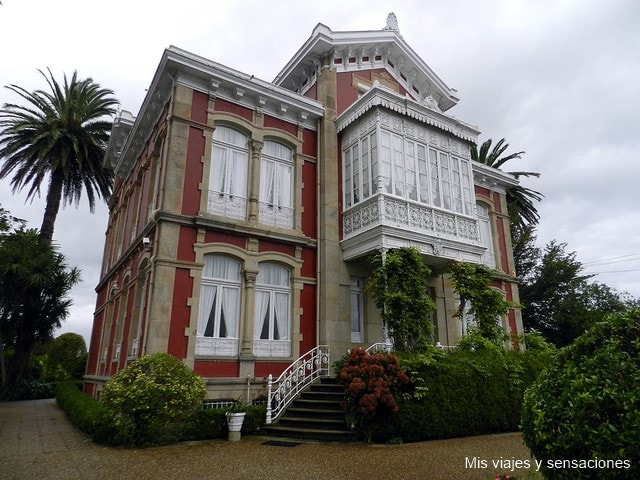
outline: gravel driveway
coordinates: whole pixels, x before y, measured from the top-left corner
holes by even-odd
[[[31,401],[0,403],[0,479],[111,479],[154,480],[165,479],[188,480],[194,479],[259,480],[289,479],[294,480],[369,480],[376,479],[411,480],[492,479],[498,474],[521,475],[526,471],[492,467],[493,460],[531,460],[528,450],[522,443],[521,434],[513,433],[390,446],[354,444],[319,444],[307,443],[294,446],[279,446],[265,445],[267,438],[255,436],[245,437],[239,442],[220,440],[189,442],[169,446],[140,449],[109,448],[94,444],[71,425],[53,399]],[[487,468],[478,468],[481,460],[487,461]],[[471,463],[476,458],[475,468]]]

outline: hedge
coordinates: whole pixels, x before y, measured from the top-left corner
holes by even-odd
[[[77,383],[73,381],[59,382],[56,387],[56,399],[58,404],[66,414],[72,423],[94,441],[98,443],[115,444],[114,439],[117,433],[104,406],[95,399],[87,395],[80,390]]]
[[[534,380],[551,357],[551,353],[534,351],[518,352],[496,348],[473,351],[457,350],[450,353],[437,355],[418,361],[408,358],[401,359],[401,366],[409,375],[414,387],[419,387],[420,395],[414,395],[400,403],[397,414],[374,425],[372,440],[381,443],[402,441],[410,442],[502,432],[515,431],[519,429],[523,396],[526,389]]]
[[[58,383],[56,390],[57,402],[73,424],[97,443],[105,444],[114,446],[123,444],[118,440],[122,437],[117,430],[106,408],[98,401],[82,392],[78,387],[77,383],[71,381]],[[228,434],[225,415],[226,409],[196,409],[183,426],[183,431],[179,441],[224,438]],[[242,430],[243,435],[255,434],[259,432],[264,422],[266,411],[266,406],[247,406],[245,420]]]
[[[561,480],[599,478],[633,480],[640,478],[640,308],[623,313],[612,314],[604,322],[598,323],[569,346],[561,350],[550,366],[525,394],[522,422],[524,442],[541,462],[544,478]],[[561,468],[554,463],[558,460],[570,460],[566,466],[561,463]]]

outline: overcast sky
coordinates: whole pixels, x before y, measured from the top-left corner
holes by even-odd
[[[89,77],[114,91],[123,108],[136,116],[164,49],[171,44],[270,82],[320,22],[335,31],[383,29],[388,12],[395,12],[403,38],[449,87],[458,89],[459,104],[447,113],[479,127],[482,140],[506,138],[512,151],[527,151],[522,160],[507,164],[505,169],[539,171],[543,177],[524,184],[546,195],[538,210],[542,216],[538,231],[539,247],[554,239],[567,244],[591,274],[601,272],[595,279],[640,298],[640,2],[633,0],[582,1],[542,0],[422,0],[410,1],[348,0],[315,2],[230,0],[130,1],[88,2],[84,0],[2,0],[0,7],[0,103],[16,100],[4,86],[13,83],[32,90],[46,86],[37,69],[50,68],[57,79],[76,70],[81,78]],[[71,264],[81,268],[83,281],[73,292],[74,307],[59,333],[73,331],[89,339],[107,219],[107,208],[100,204],[92,216],[85,201],[77,208],[69,205],[58,217],[54,238]],[[40,228],[44,202],[25,203],[25,192],[12,195],[7,179],[0,181],[0,204],[14,215],[28,220],[30,227]]]

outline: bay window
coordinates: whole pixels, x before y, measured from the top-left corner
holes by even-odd
[[[376,137],[376,132],[364,135],[343,150],[344,198],[345,209],[358,204],[375,193],[379,184],[383,193],[431,206],[466,215],[473,215],[473,191],[471,165],[469,161],[439,150],[431,146],[381,128]]]

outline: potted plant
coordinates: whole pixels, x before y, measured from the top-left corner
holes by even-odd
[[[239,441],[241,438],[241,430],[246,414],[243,403],[238,400],[236,400],[231,406],[225,414],[228,426],[228,441]]]

